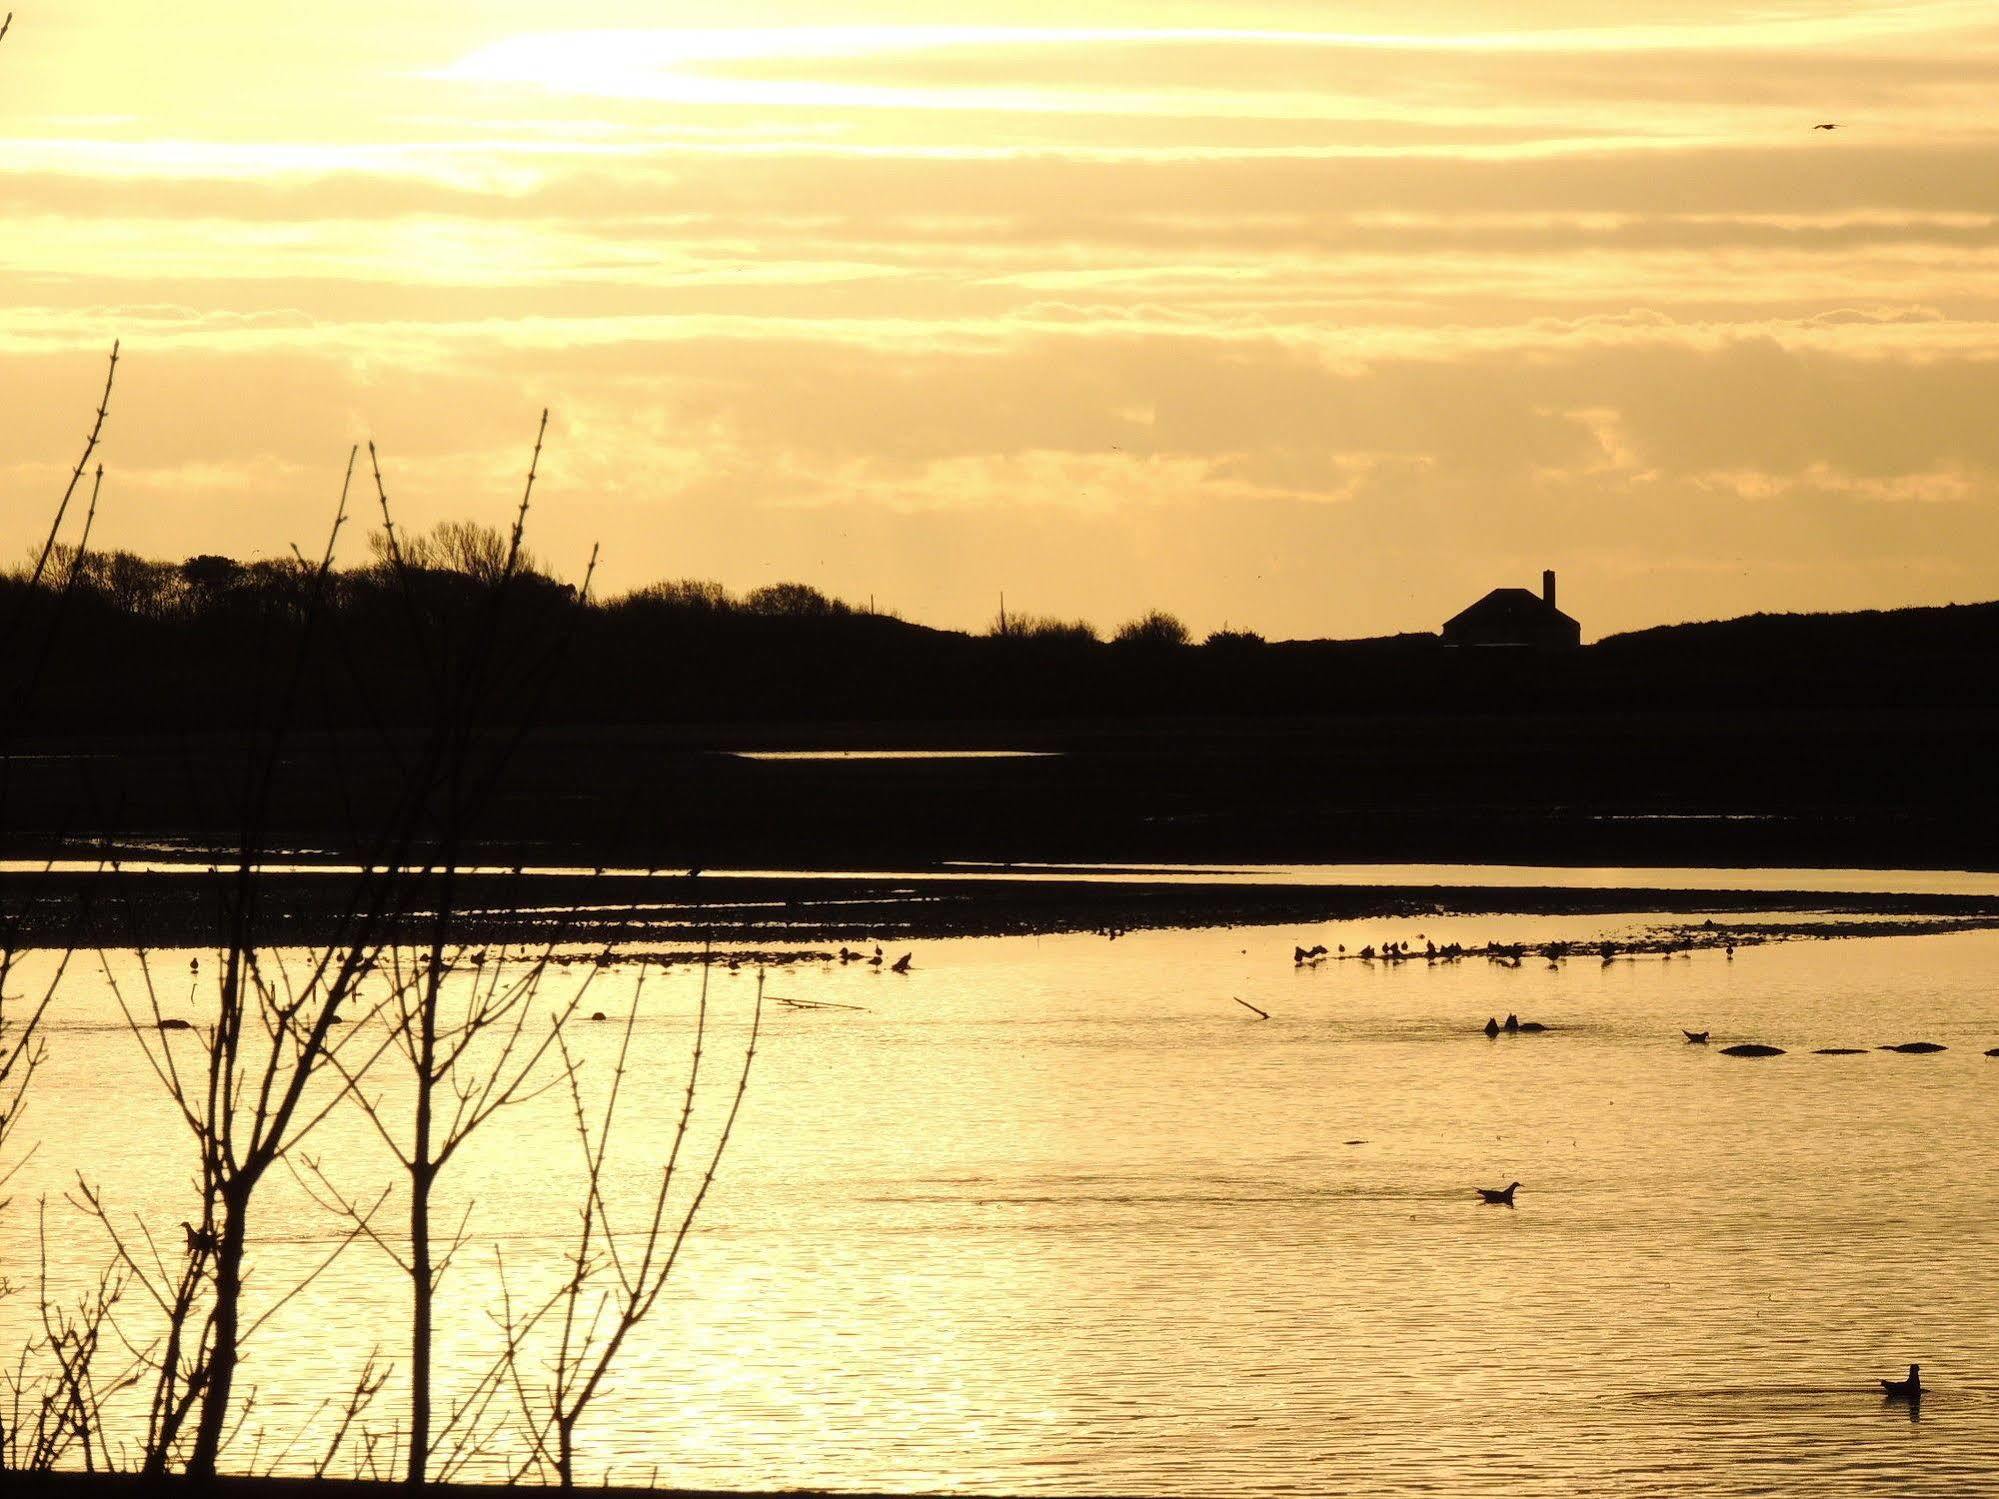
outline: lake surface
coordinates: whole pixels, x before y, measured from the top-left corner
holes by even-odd
[[[775,969],[745,1112],[670,1290],[582,1429],[582,1477],[723,1487],[942,1488],[992,1494],[1966,1494],[1999,1472],[1999,1141],[1998,932],[1786,943],[1667,960],[1293,966],[1293,944],[1617,938],[1655,924],[1637,911],[1626,917],[1482,918],[925,942],[905,976],[855,963]],[[39,1140],[0,1232],[9,1274],[32,1267],[33,1198],[89,1175],[119,1212],[165,1229],[192,1215],[190,1156],[92,957],[65,984],[23,1140]],[[558,1277],[575,1220],[576,1150],[565,1097],[549,1094],[493,1126],[457,1165],[450,1196],[471,1206],[471,1242],[445,1282],[447,1388],[491,1356],[499,1249],[515,1294]],[[381,1251],[357,1246],[258,1333],[247,1364],[266,1461],[305,1429],[280,1466],[307,1467],[353,1372],[374,1345],[393,1358],[405,1292]],[[586,986],[585,1009],[643,1013],[613,1196],[628,1224],[640,1208],[682,1099],[699,972],[577,966],[550,975],[544,1009]],[[277,1176],[263,1206],[256,1293],[268,1300],[333,1244],[338,1227]],[[719,967],[697,1134],[709,1139],[739,1062],[757,979]],[[392,1181],[383,1144],[350,1111],[333,1117],[309,1148],[349,1190]],[[48,1220],[57,1277],[86,1276],[107,1258],[101,1233],[52,1200]],[[213,993],[171,952],[152,960],[166,1011],[199,1019]],[[1915,1422],[1873,1385],[1914,1360],[1932,1391]],[[575,1026],[571,1042],[600,1087],[618,1041],[617,1025]],[[1940,1055],[1811,1056],[1811,1050],[1912,1040],[1946,1043]],[[1489,1041],[1477,1028],[1512,1011],[1556,1029]],[[497,1432],[473,1472],[502,1475],[518,1452]],[[1517,1209],[1482,1207],[1472,1190],[1518,1179]],[[1763,1061],[1718,1054],[1741,1039],[1790,1049]],[[131,993],[138,959],[116,952],[102,960]],[[1713,1029],[1712,1048],[1685,1045],[1680,1028]],[[858,1009],[792,1009],[784,997]]]
[[[799,750],[761,751],[738,750],[717,752],[735,758],[764,762],[868,762],[891,761],[965,761],[1055,758],[1063,752],[1001,749],[945,750],[923,749]]]
[[[1425,863],[1004,863],[953,861],[927,868],[712,868],[702,871],[710,886],[729,879],[847,882],[892,880],[910,884],[936,883],[1169,885],[1393,890],[1538,889],[1589,891],[1664,891],[1999,897],[1999,871],[1865,868],[1602,866]],[[172,857],[0,859],[0,874],[88,874],[111,866],[133,875],[198,873],[218,867],[180,850],[162,849]],[[516,874],[532,877],[624,877],[673,872],[636,867],[530,863],[511,865],[465,863],[459,873],[494,876]],[[277,855],[255,866],[273,875],[347,877],[363,872],[361,866],[332,859],[302,860]]]

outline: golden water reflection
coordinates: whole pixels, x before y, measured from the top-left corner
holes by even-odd
[[[726,1487],[946,1488],[1003,1493],[1432,1493],[1963,1492],[1999,1463],[1999,1326],[1988,1312],[1999,1263],[1999,1159],[1988,1123],[1999,1076],[1999,933],[1788,943],[1668,962],[1293,967],[1294,942],[1579,938],[1648,924],[1632,918],[1489,918],[923,943],[910,974],[811,963],[773,973],[771,992],[861,1009],[770,1009],[744,1117],[675,1282],[583,1428],[583,1477]],[[191,1162],[99,980],[80,969],[65,990],[29,1133],[43,1143],[14,1192],[24,1202],[85,1172],[124,1213],[169,1226],[190,1214]],[[482,1135],[447,1184],[453,1203],[471,1202],[474,1242],[444,1284],[446,1387],[462,1388],[493,1351],[497,1249],[517,1296],[559,1278],[575,1221],[576,1151],[562,1096],[549,1094]],[[380,1253],[356,1248],[262,1332],[249,1362],[268,1456],[298,1426],[323,1435],[345,1382],[373,1346],[394,1357],[405,1290]],[[650,978],[613,1199],[641,1203],[679,1108],[699,975],[682,967]],[[336,1228],[275,1177],[261,1211],[257,1288],[267,1296],[323,1253]],[[386,1181],[387,1156],[358,1120],[337,1115],[311,1148],[347,1184]],[[710,1064],[719,1080],[740,1054],[756,978],[716,970]],[[623,1016],[636,970],[555,970],[547,1003],[590,978],[590,1006]],[[50,1219],[64,1273],[88,1274],[105,1258],[101,1238],[57,1204]],[[1935,1385],[1917,1425],[1870,1392],[1913,1359]],[[578,1024],[571,1039],[600,1083],[619,1027]],[[1554,1026],[1546,1035],[1487,1039],[1477,1027],[1510,1011]],[[1809,1054],[1916,1039],[1948,1044],[1937,1056]],[[508,1472],[519,1433],[493,1432],[474,1473]],[[1518,1178],[1517,1210],[1482,1208],[1470,1189]],[[1715,1047],[1754,1038],[1789,1050],[1767,1061],[1723,1057]],[[6,1264],[26,1264],[19,1208],[7,1220]],[[1686,1046],[1680,1028],[1713,1028],[1715,1048]],[[720,1093],[706,1097],[696,1134],[716,1127]]]

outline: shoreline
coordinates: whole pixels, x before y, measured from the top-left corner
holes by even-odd
[[[1575,917],[1632,915],[1727,918],[1720,930],[1739,942],[1773,940],[1796,930],[1796,922],[1758,922],[1757,917],[1817,915],[1817,935],[1886,935],[1999,926],[1999,894],[1901,893],[1626,886],[1253,883],[1134,877],[1108,881],[911,870],[901,874],[461,873],[454,877],[452,930],[463,942],[677,950],[697,958],[705,943],[792,948],[818,943],[1074,934],[1244,926],[1309,928],[1337,921],[1447,917]],[[161,949],[210,947],[235,888],[231,871],[189,866],[182,872],[0,872],[0,901],[16,950],[98,946]],[[361,883],[352,873],[265,873],[255,881],[264,945],[308,947],[338,940]],[[414,874],[403,879],[382,929],[385,939],[428,940],[442,882]],[[1708,946],[1692,923],[1689,936],[1658,940]]]
[[[0,1470],[9,1495],[28,1499],[388,1499],[413,1493],[409,1484],[391,1479],[222,1475],[207,1481],[175,1476],[154,1479],[131,1473],[19,1472]],[[420,1492],[450,1499],[516,1499],[523,1494],[564,1494],[597,1496],[601,1499],[930,1499],[934,1491],[784,1489],[780,1490],[726,1490],[621,1484],[579,1484],[566,1491],[552,1485],[434,1482],[425,1484]]]

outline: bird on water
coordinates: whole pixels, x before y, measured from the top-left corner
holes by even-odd
[[[1711,1035],[1710,1031],[1693,1032],[1683,1029],[1683,1034],[1689,1044],[1704,1045],[1708,1043]]]
[[[1515,1192],[1520,1183],[1516,1181],[1502,1189],[1493,1189],[1479,1188],[1475,1189],[1485,1205],[1503,1205],[1511,1208],[1515,1206],[1514,1199]]]
[[[1839,128],[1836,122],[1816,124],[1812,127],[1815,130],[1832,131]]]
[[[1907,1378],[1903,1380],[1880,1380],[1885,1399],[1902,1400],[1915,1401],[1920,1399],[1923,1393],[1919,1375],[1919,1365],[1911,1363]]]

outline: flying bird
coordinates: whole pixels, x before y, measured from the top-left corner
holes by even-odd
[[[1812,127],[1815,130],[1831,131],[1839,128],[1836,122],[1834,123],[1825,123],[1817,124]]]

